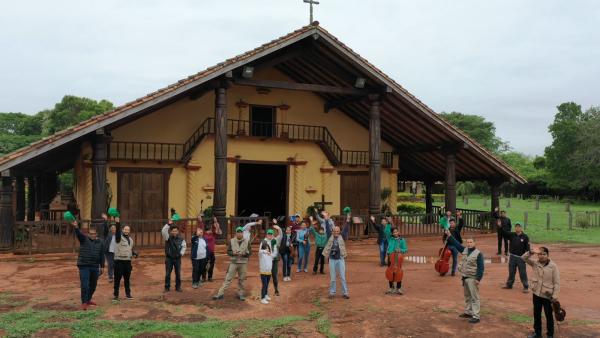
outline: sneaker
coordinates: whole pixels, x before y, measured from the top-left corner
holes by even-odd
[[[197,289],[198,287],[198,283],[192,283],[192,287],[193,289]]]
[[[275,296],[279,296],[280,295],[278,290],[275,290]]]
[[[268,301],[272,300],[271,299],[269,295],[265,295],[264,299],[266,299]]]
[[[304,272],[307,273],[309,271],[306,269],[304,269]]]
[[[88,310],[89,305],[87,303],[83,303],[82,305],[81,303],[81,310],[85,311]]]
[[[129,300],[133,300],[133,297],[130,295],[126,295],[126,299]]]
[[[480,322],[480,319],[478,318],[470,318],[468,322],[472,324],[475,324]]]
[[[87,304],[90,306],[97,306],[97,305],[94,301],[90,300]]]
[[[263,304],[269,304],[269,301],[265,298],[263,298],[260,302]]]
[[[472,318],[472,315],[464,313],[458,316],[461,318]]]
[[[386,290],[386,294],[391,294],[395,293],[395,290],[392,288],[390,288],[387,292]]]
[[[239,300],[244,301],[245,301],[245,296],[244,295],[240,295],[238,296]]]
[[[349,295],[343,295],[343,298],[346,299],[350,299]]]
[[[113,299],[114,302],[118,302],[119,301],[119,297],[118,296],[114,296]]]
[[[177,292],[182,292],[182,289],[181,288],[177,288],[176,291]]]
[[[524,288],[522,291],[522,293],[529,293],[529,289],[528,288]]]
[[[501,287],[503,288],[501,289],[512,289],[512,286],[505,285]]]
[[[402,288],[398,288],[397,290],[396,288],[396,293],[400,295],[403,295],[404,293],[403,289]]]
[[[222,295],[216,295],[211,298],[214,300],[221,300],[225,297]]]
[[[297,273],[300,273],[301,271],[301,269],[297,269]]]

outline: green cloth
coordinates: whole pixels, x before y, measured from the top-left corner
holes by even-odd
[[[405,254],[407,251],[407,245],[405,239],[400,237],[396,238],[395,237],[391,237],[388,239],[388,243],[387,254],[391,254],[398,250],[401,252],[399,253]]]
[[[120,217],[120,214],[116,207],[110,207],[108,210],[108,215],[112,217]]]
[[[320,248],[324,248],[327,243],[328,238],[326,233],[321,234],[315,230],[314,226],[311,225],[310,230],[313,235],[315,238],[316,246]]]
[[[444,217],[441,217],[439,222],[441,227],[444,229],[449,229],[450,225],[449,224],[449,218],[448,220],[446,216],[442,216]]]
[[[343,210],[343,214],[347,214],[351,213],[351,208],[349,207],[345,207]]]
[[[179,221],[180,219],[180,218],[179,214],[175,213],[174,213],[171,218],[172,221]]]
[[[389,241],[389,240],[392,236],[391,224],[389,223],[388,222],[385,226],[384,231],[385,236],[387,241]]]
[[[272,229],[268,229],[266,232],[268,234],[272,234],[270,235],[274,234],[274,231]]]
[[[243,232],[244,231],[243,227],[237,227],[236,230],[236,232]]]
[[[72,222],[76,220],[76,219],[73,214],[69,211],[66,211],[63,216],[63,219],[68,222]]]

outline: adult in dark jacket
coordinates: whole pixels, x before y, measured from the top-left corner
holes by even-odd
[[[512,230],[512,226],[510,218],[508,218],[505,211],[501,211],[499,220],[500,222],[499,226],[501,227],[497,228],[498,234],[498,250],[497,254],[501,256],[501,250],[502,242],[504,242],[504,254],[508,256],[508,238],[504,235]]]
[[[80,246],[77,263],[80,277],[81,295],[82,310],[87,310],[89,306],[94,306],[97,304],[91,300],[96,289],[98,277],[103,273],[104,265],[104,244],[102,240],[98,239],[96,229],[92,228],[88,228],[88,236],[84,235],[80,230],[77,221],[73,221],[72,224],[75,234],[80,242]]]
[[[450,219],[449,224],[449,230],[452,236],[458,243],[462,244],[463,242],[461,233],[464,223],[464,221],[462,225],[460,224],[457,225],[455,219]],[[458,257],[459,249],[449,241],[448,245],[448,249],[451,251],[453,260],[451,274],[451,276],[455,276],[457,269]],[[447,240],[448,236],[445,232],[442,238],[444,242]]]
[[[374,216],[370,216],[370,224],[374,227],[378,234],[377,244],[379,249],[380,259],[380,266],[386,266],[386,253],[388,244],[385,233],[385,229],[391,229],[391,225],[388,219],[382,217],[380,221],[381,223],[378,225]]]
[[[503,288],[506,289],[512,289],[513,284],[515,281],[516,270],[518,269],[521,282],[523,286],[523,293],[527,293],[529,290],[528,280],[526,268],[526,263],[521,256],[530,251],[530,245],[528,236],[523,231],[521,224],[518,221],[515,225],[515,232],[507,232],[503,234],[509,240],[509,250],[510,254],[508,263],[509,275],[506,284]]]
[[[171,274],[174,268],[176,277],[176,292],[182,292],[181,285],[181,258],[184,254],[186,250],[186,242],[180,235],[178,226],[172,222],[179,220],[179,216],[175,213],[166,225],[164,225],[161,231],[162,236],[165,242],[165,268],[166,270],[164,292],[169,292],[171,283]]]
[[[109,228],[109,234],[105,237],[104,242],[105,257],[107,265],[109,283],[112,283],[114,280],[114,253],[116,244],[114,240],[114,236],[116,232],[116,225],[112,224]],[[102,217],[106,216],[104,213]]]

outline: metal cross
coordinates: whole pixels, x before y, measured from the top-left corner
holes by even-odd
[[[325,210],[325,206],[327,205],[331,205],[334,203],[330,202],[326,202],[325,200],[325,196],[322,194],[320,202],[314,202],[313,205],[318,208],[320,207],[320,210]]]
[[[306,3],[310,4],[310,20],[309,24],[312,24],[313,20],[313,4],[316,5],[320,4],[319,3],[318,1],[312,0],[303,0],[304,3]]]

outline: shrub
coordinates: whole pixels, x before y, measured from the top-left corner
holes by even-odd
[[[425,205],[424,203],[412,202],[403,202],[397,206],[397,212],[399,213],[416,214],[420,214],[425,213],[426,209],[425,210]]]

